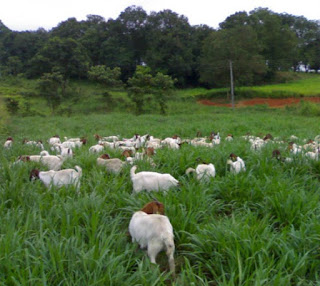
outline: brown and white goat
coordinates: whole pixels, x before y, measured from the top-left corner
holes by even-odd
[[[146,249],[151,262],[156,264],[156,258],[159,252],[165,250],[168,258],[169,266],[171,273],[175,276],[175,270],[174,253],[175,249],[174,240],[173,228],[168,217],[164,215],[160,214],[154,214],[154,207],[160,212],[161,206],[158,207],[156,202],[151,202],[143,207],[143,209],[134,213],[130,221],[129,226],[129,232],[132,238],[132,242],[137,242],[141,249]],[[145,211],[151,212],[151,214],[146,213]],[[163,207],[163,213],[164,211],[164,205]]]
[[[8,137],[5,142],[3,146],[5,147],[3,148],[7,148],[7,149],[12,147],[13,143],[13,138],[12,137]]]

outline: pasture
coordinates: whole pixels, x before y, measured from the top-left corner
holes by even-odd
[[[320,161],[309,160],[301,154],[294,156],[287,151],[287,143],[269,143],[259,151],[252,151],[248,142],[240,137],[248,132],[256,136],[268,133],[287,141],[292,134],[298,136],[296,144],[303,144],[303,140],[320,134],[319,122],[316,118],[289,114],[280,111],[251,109],[231,111],[223,108],[205,107],[199,112],[179,112],[169,116],[151,115],[136,116],[122,113],[114,113],[106,115],[76,115],[69,117],[12,117],[1,135],[0,166],[0,285],[228,285],[315,285],[319,280],[320,258],[319,246],[320,234],[319,180],[320,176]],[[157,192],[133,194],[129,165],[118,175],[112,175],[96,165],[96,158],[100,155],[88,153],[89,147],[95,144],[94,134],[130,137],[135,133],[152,135],[161,139],[177,134],[183,139],[194,138],[198,129],[206,136],[213,130],[221,135],[221,144],[212,148],[196,147],[185,144],[178,150],[163,148],[158,150],[154,157],[155,167],[144,161],[138,163],[138,171],[149,170],[171,174],[182,183],[179,189],[171,189],[167,193]],[[78,164],[83,170],[79,195],[72,187],[48,190],[39,181],[29,182],[29,172],[34,167],[42,167],[34,163],[11,164],[22,154],[39,154],[39,149],[21,144],[24,137],[33,140],[42,139],[46,150],[50,151],[46,139],[58,133],[61,138],[85,136],[89,143],[75,150],[75,157],[64,161],[63,168],[72,168]],[[137,249],[128,236],[128,224],[133,213],[154,197],[163,203],[174,230],[176,251],[175,258],[177,277],[173,280],[168,271],[167,256],[163,252],[158,258],[159,265],[152,265],[145,252]],[[193,176],[185,176],[185,169],[197,165],[197,158],[214,164],[218,175],[207,183],[198,182]],[[226,163],[229,153],[235,153],[246,162],[247,172],[235,175],[229,173]],[[280,162],[271,157],[273,149],[279,149],[284,155],[294,158],[292,163]],[[9,134],[15,139],[11,150],[3,150],[2,145]],[[121,158],[121,151],[105,149],[113,157]],[[231,132],[235,139],[230,143],[223,139]]]

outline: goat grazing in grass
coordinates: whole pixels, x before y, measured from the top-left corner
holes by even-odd
[[[50,138],[49,139],[48,141],[49,145],[53,145],[57,143],[61,144],[59,143],[61,143],[60,137],[57,135],[54,136]]]
[[[272,157],[278,160],[279,161],[289,163],[293,161],[293,159],[289,157],[282,157],[280,151],[278,149],[274,149],[276,150],[273,150],[272,155]]]
[[[104,154],[97,158],[97,165],[105,167],[106,171],[112,173],[116,174],[120,173],[123,168],[126,164],[127,163],[117,158],[110,158],[109,154]]]
[[[225,137],[225,141],[233,141],[233,139],[234,139],[232,134],[228,134],[226,138]]]
[[[37,169],[33,169],[30,174],[30,180],[40,179],[44,184],[47,188],[54,186],[60,188],[58,187],[73,185],[76,187],[77,191],[79,191],[80,185],[80,179],[82,175],[82,171],[81,167],[75,165],[75,169],[66,169],[58,171],[51,170],[49,171],[40,171]]]
[[[12,147],[13,143],[13,138],[12,137],[8,137],[5,142],[3,146],[8,149]]]
[[[137,193],[143,190],[150,191],[155,190],[155,191],[159,190],[163,190],[165,191],[172,187],[178,186],[180,184],[179,183],[174,177],[169,174],[163,174],[155,172],[143,171],[144,172],[135,173],[137,166],[133,166],[130,171],[130,174],[133,185],[133,193]]]
[[[227,160],[227,164],[231,165],[230,166],[230,172],[234,174],[237,174],[241,172],[242,171],[246,171],[245,163],[244,162],[241,158],[237,156],[233,153],[231,153],[229,157],[231,158]]]
[[[192,173],[190,172],[196,173],[197,179],[197,180],[202,181],[208,181],[211,179],[209,178],[215,177],[216,173],[216,171],[214,166],[212,163],[208,164],[202,163],[204,164],[200,164],[195,168],[197,169],[192,168],[188,168],[186,171],[186,174]]]
[[[104,146],[101,142],[100,144],[97,144],[90,147],[89,150],[90,153],[98,153],[103,151],[104,150]]]
[[[44,150],[43,142],[41,140],[35,141],[31,141],[25,138],[23,141],[23,145],[24,144],[31,146],[39,147],[42,150]]]
[[[48,167],[50,171],[51,170],[56,170],[54,171],[60,170],[63,163],[64,159],[62,156],[58,155],[59,156],[49,155],[44,155],[46,156],[40,155],[21,155],[23,156],[19,156],[18,161],[29,162],[29,161],[38,162]]]
[[[148,256],[150,259],[151,263],[156,264],[156,258],[159,252],[163,250],[165,251],[168,258],[169,266],[171,272],[174,277],[175,273],[175,269],[174,254],[175,248],[174,241],[173,228],[168,217],[164,215],[160,214],[154,213],[155,209],[158,212],[161,207],[162,204],[158,202],[150,202],[149,204],[145,205],[143,209],[134,213],[130,221],[129,226],[129,232],[132,238],[132,242],[137,242],[141,249],[147,249]],[[146,212],[147,209],[150,212]]]

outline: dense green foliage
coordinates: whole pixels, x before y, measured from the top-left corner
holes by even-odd
[[[170,77],[159,72],[154,76],[150,73],[150,68],[141,66],[137,66],[136,72],[134,73],[133,77],[128,80],[128,95],[135,105],[135,109],[137,114],[142,114],[145,106],[146,101],[153,98],[158,104],[160,108],[160,114],[166,114],[167,105],[171,95],[174,88],[174,81]]]
[[[302,285],[315,285],[319,280],[320,261],[319,256],[320,222],[319,213],[320,163],[299,155],[294,157],[294,163],[286,164],[276,161],[271,155],[273,148],[279,148],[288,157],[287,144],[270,143],[259,152],[250,151],[250,144],[240,137],[250,131],[254,135],[270,133],[286,140],[293,134],[298,136],[297,144],[302,144],[304,139],[314,138],[320,132],[318,121],[311,117],[292,116],[271,110],[262,112],[239,109],[235,112],[225,109],[211,107],[201,111],[167,116],[154,115],[135,116],[122,113],[66,117],[13,117],[5,133],[0,136],[1,143],[10,134],[15,140],[11,150],[0,149],[1,164],[0,169],[0,234],[0,280],[3,285],[188,285]],[[136,133],[144,134],[148,133],[161,138],[177,134],[185,138],[193,138],[199,129],[206,136],[213,130],[220,131],[222,142],[213,148],[195,147],[184,144],[180,150],[159,149],[154,157],[156,168],[146,163],[138,163],[139,170],[152,170],[173,175],[183,183],[180,189],[161,193],[141,193],[133,196],[128,167],[118,176],[108,174],[96,165],[97,154],[89,154],[88,147],[97,143],[92,134],[130,136]],[[76,194],[73,188],[67,188],[47,190],[40,182],[29,182],[29,171],[38,164],[12,164],[20,154],[39,154],[39,149],[22,144],[23,137],[32,140],[42,139],[46,149],[50,149],[45,141],[54,134],[70,137],[87,136],[88,144],[76,150],[76,156],[64,162],[63,169],[79,164],[83,169],[80,195]],[[151,265],[144,251],[138,250],[127,235],[129,221],[132,213],[140,208],[154,197],[164,203],[175,233],[177,277],[174,281],[167,272],[168,266],[165,254],[159,255],[158,260],[159,266]],[[198,157],[205,161],[214,163],[217,171],[217,177],[207,184],[197,182],[194,177],[183,174],[188,167],[195,167]],[[234,176],[229,173],[226,166],[226,159],[231,152],[238,154],[246,162],[247,172]],[[223,141],[228,132],[234,135],[234,142]],[[115,150],[105,150],[115,157],[121,158],[120,152]]]
[[[302,64],[308,69],[319,70],[320,34],[319,22],[292,15],[275,13],[265,8],[257,8],[249,13],[239,12],[228,16],[217,31],[205,25],[191,26],[186,17],[169,10],[148,13],[141,7],[132,6],[127,8],[115,19],[106,20],[99,15],[88,15],[86,20],[78,21],[74,18],[67,19],[49,31],[43,30],[18,32],[9,30],[0,20],[0,75],[14,75],[23,74],[30,78],[38,77],[45,73],[58,71],[66,78],[88,78],[88,70],[93,66],[105,66],[110,69],[121,68],[121,80],[125,83],[133,76],[137,65],[147,65],[155,76],[159,71],[177,80],[176,85],[180,87],[198,86],[203,85],[212,87],[225,86],[229,78],[229,61],[233,62],[236,85],[251,85],[274,80],[276,71],[298,70]]]

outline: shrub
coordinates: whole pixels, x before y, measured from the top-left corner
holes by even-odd
[[[288,106],[286,107],[286,111],[296,114],[300,115],[309,116],[320,116],[320,105],[318,104],[307,101],[301,100],[299,103],[299,104],[292,106]]]
[[[17,114],[19,110],[19,102],[16,100],[10,97],[6,98],[6,108],[8,112],[12,115]]]
[[[0,131],[3,131],[7,125],[7,122],[9,118],[9,115],[6,108],[1,99],[0,100]]]

